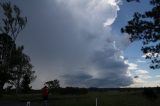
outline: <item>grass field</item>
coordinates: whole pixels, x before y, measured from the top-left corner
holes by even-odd
[[[160,96],[159,94],[157,99],[152,99],[145,96],[141,93],[127,92],[122,92],[114,91],[112,92],[89,92],[88,94],[80,95],[49,95],[49,102],[48,100],[49,106],[96,106],[95,103],[96,98],[98,98],[98,106],[159,106],[160,104]],[[5,101],[9,102],[11,101],[18,102],[24,102],[25,104],[25,101],[30,100],[31,102],[31,106],[43,106],[43,102],[40,94],[22,94],[18,95],[5,95],[0,99],[0,103],[1,101]]]

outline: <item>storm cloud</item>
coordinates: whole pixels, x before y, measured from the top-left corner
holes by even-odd
[[[28,18],[28,23],[26,29],[22,32],[17,41],[19,45],[23,44],[25,48],[25,52],[31,57],[32,62],[35,67],[36,72],[37,76],[37,80],[33,84],[33,88],[38,88],[42,86],[45,81],[56,79],[56,78],[60,80],[62,86],[69,86],[92,87],[117,87],[128,86],[133,83],[132,79],[129,75],[128,65],[123,61],[126,61],[120,57],[123,55],[121,51],[117,45],[117,42],[121,42],[116,37],[116,40],[113,33],[112,35],[112,26],[111,26],[117,17],[117,13],[120,9],[118,5],[120,1],[116,0],[33,0],[22,1],[20,0],[15,0],[13,3],[18,5],[22,10],[23,12]]]

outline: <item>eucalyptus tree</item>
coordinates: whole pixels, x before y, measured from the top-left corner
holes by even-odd
[[[27,21],[27,17],[25,17],[21,16],[21,12],[19,8],[15,5],[12,6],[10,2],[3,2],[5,3],[0,3],[0,6],[3,12],[4,17],[2,17],[2,23],[0,25],[0,32],[3,33],[4,33],[10,36],[13,40],[14,41],[16,41],[16,39],[21,31],[25,28]]]
[[[5,3],[0,3],[0,11],[2,11],[3,15],[3,17],[0,17],[1,18],[0,25],[0,58],[0,89],[2,92],[4,84],[9,83],[13,85],[17,88],[17,92],[18,91],[25,75],[28,75],[30,80],[31,80],[30,82],[35,79],[35,74],[34,76],[35,71],[32,70],[33,67],[30,61],[30,59],[23,51],[24,47],[22,46],[17,46],[15,42],[19,34],[25,27],[27,22],[27,18],[22,16],[21,17],[21,12],[19,8],[15,5],[11,5],[11,3],[9,2],[3,2]]]
[[[16,48],[16,44],[15,43],[16,39],[19,34],[24,28],[27,22],[27,18],[21,16],[21,12],[19,8],[15,5],[12,6],[10,2],[2,2],[4,3],[0,3],[0,11],[3,11],[0,13],[3,13],[3,17],[0,17],[1,18],[0,25],[0,39],[1,52],[0,56],[1,56],[0,62],[1,60],[0,69],[0,77],[1,75],[0,82],[0,90],[2,90],[5,83],[12,79],[12,71],[13,71],[11,66],[11,59],[13,52]]]
[[[137,12],[134,13],[133,17],[124,28],[121,29],[122,33],[126,33],[130,35],[131,36],[130,39],[131,42],[138,41],[142,41],[143,45],[141,49],[144,54],[145,54],[146,58],[147,59],[151,60],[150,68],[153,69],[159,69],[160,67],[160,0],[148,0],[148,3],[149,1],[152,8],[151,10],[147,10],[144,12],[143,13]],[[126,0],[129,1],[136,1],[140,2],[142,0]]]
[[[10,52],[9,52],[11,48],[14,49],[16,48],[16,46],[14,42],[11,37],[5,34],[0,34],[0,91],[4,90],[3,89],[4,84],[8,82],[13,79],[12,74],[12,70],[11,70],[12,68],[10,64]]]
[[[16,87],[17,91],[21,88],[21,84],[23,80],[24,82],[24,77],[26,81],[26,77],[24,76],[29,76],[27,77],[29,81],[30,79],[30,83],[28,83],[28,85],[37,77],[33,74],[36,72],[32,70],[33,68],[32,64],[31,63],[30,57],[24,53],[23,52],[24,49],[23,46],[19,47],[14,50],[13,51],[11,57],[12,74],[13,76],[11,77],[13,77],[11,81],[9,82]]]
[[[53,80],[45,82],[45,86],[46,84],[51,92],[56,92],[60,87],[60,81],[58,79],[54,79],[56,80]]]

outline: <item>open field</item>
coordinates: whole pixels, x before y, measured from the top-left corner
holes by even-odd
[[[160,94],[157,94],[158,99],[152,99],[154,98],[147,97],[140,92],[127,92],[112,91],[108,92],[90,92],[86,94],[82,95],[50,95],[49,98],[49,106],[96,106],[95,103],[95,99],[98,98],[98,106],[159,106],[160,104]],[[31,106],[43,106],[43,102],[40,94],[29,94],[11,95],[7,95],[7,94],[0,98],[0,106],[25,106],[25,101],[30,100],[31,102]]]

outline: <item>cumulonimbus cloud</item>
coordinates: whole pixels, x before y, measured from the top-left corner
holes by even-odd
[[[84,0],[86,1],[80,0],[70,0],[66,2],[66,1],[59,0],[60,4],[65,2],[69,9],[69,10],[79,23],[80,21],[80,27],[79,25],[78,30],[82,31],[84,35],[87,34],[92,44],[89,49],[92,51],[89,57],[86,57],[90,60],[86,61],[82,61],[88,65],[80,66],[83,67],[77,74],[74,73],[66,74],[63,76],[65,83],[69,84],[71,86],[84,86],[105,87],[114,87],[127,86],[133,83],[132,79],[128,74],[128,67],[129,67],[120,56],[122,55],[120,50],[116,48],[115,40],[113,36],[110,31],[112,23],[114,22],[117,16],[117,13],[119,10],[118,2],[114,0],[98,0],[100,1],[94,0]],[[93,35],[93,39],[91,39],[92,37]],[[88,42],[84,43],[87,44]]]
[[[33,86],[38,86],[48,80],[52,80],[58,78],[63,86],[70,86],[101,87],[115,87],[128,86],[133,83],[132,79],[128,73],[128,66],[124,61],[124,59],[120,58],[123,54],[117,45],[118,39],[115,39],[112,33],[112,25],[117,17],[117,13],[120,9],[118,4],[121,0],[40,0],[17,2],[17,4],[25,4],[23,10],[28,17],[29,21],[28,26],[23,34],[24,34],[23,39],[25,39],[23,43],[31,57],[33,63],[37,72],[37,80],[33,84]]]

